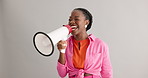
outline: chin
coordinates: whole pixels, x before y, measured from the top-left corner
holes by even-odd
[[[74,36],[75,35],[77,35],[77,33],[75,32],[70,33]]]

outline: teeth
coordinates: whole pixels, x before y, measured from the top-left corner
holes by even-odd
[[[78,26],[71,26],[71,28],[76,28]]]
[[[77,28],[77,26],[71,26],[72,30],[76,30]]]

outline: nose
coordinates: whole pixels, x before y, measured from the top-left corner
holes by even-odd
[[[69,23],[69,25],[75,25],[75,21],[74,20],[70,20]]]

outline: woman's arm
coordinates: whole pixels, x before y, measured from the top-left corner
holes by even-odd
[[[66,63],[65,58],[65,53],[61,53],[61,51],[59,57],[58,62],[64,65],[65,65],[65,61]]]
[[[67,66],[66,62],[65,53],[60,52],[57,66],[58,73],[60,77],[65,77],[67,74]],[[59,41],[57,45],[59,51],[61,51],[61,50],[66,48],[66,46],[62,44],[66,44],[68,42],[64,41]]]
[[[108,47],[106,44],[104,48],[103,46],[104,50],[103,55],[102,67],[100,68],[102,68],[101,72],[102,78],[113,78],[113,74],[112,67],[110,60],[109,54]]]

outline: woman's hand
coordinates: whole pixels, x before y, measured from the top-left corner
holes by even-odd
[[[65,50],[67,46],[67,41],[61,40],[57,43],[57,47],[60,52],[65,53]]]

